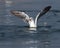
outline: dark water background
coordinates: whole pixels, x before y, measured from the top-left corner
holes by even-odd
[[[40,10],[49,5],[53,6],[52,7],[51,10],[55,9],[60,10],[60,5],[59,7],[60,1],[58,0],[0,0],[0,48],[60,48],[60,13],[54,12],[56,13],[50,12],[49,12],[40,18],[38,22],[38,27],[36,31],[35,28],[28,28],[28,24],[25,23],[20,19],[16,17],[10,13],[10,10],[21,10],[25,11],[28,15],[34,17],[34,19],[39,11]]]

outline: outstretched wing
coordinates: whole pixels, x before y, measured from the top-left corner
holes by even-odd
[[[36,23],[40,17],[44,15],[45,14],[50,10],[51,6],[48,6],[46,7],[39,13],[38,14],[36,17],[35,22]]]
[[[29,16],[23,12],[22,12],[15,10],[11,10],[11,13],[16,16],[22,19],[26,22],[30,21],[29,20]]]
[[[49,6],[45,7],[40,13],[37,14],[39,15],[35,16],[39,18],[45,14],[50,10],[51,6]]]

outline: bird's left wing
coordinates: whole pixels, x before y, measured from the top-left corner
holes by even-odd
[[[15,10],[11,10],[11,13],[16,16],[22,19],[23,19],[24,22],[28,22],[29,21],[29,17],[26,13]]]

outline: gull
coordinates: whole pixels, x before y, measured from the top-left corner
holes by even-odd
[[[37,27],[38,19],[45,14],[51,9],[51,6],[47,6],[42,10],[40,10],[42,11],[38,13],[34,21],[33,17],[29,17],[25,12],[16,10],[11,10],[11,13],[16,16],[23,20],[24,22],[28,23],[30,28],[33,27],[31,28],[36,28]]]

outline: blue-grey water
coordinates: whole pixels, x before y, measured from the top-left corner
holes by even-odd
[[[59,0],[0,0],[0,48],[60,48],[60,13],[54,12],[49,12],[47,13],[39,19],[38,24],[37,30],[36,28],[30,28],[29,29],[28,24],[24,23],[20,18],[16,17],[10,13],[10,10],[20,10],[24,11],[30,16],[34,18],[35,18],[39,11],[40,10],[49,5],[53,6],[52,7],[51,10],[57,9],[55,10],[60,10],[60,4],[59,6],[60,2]]]

